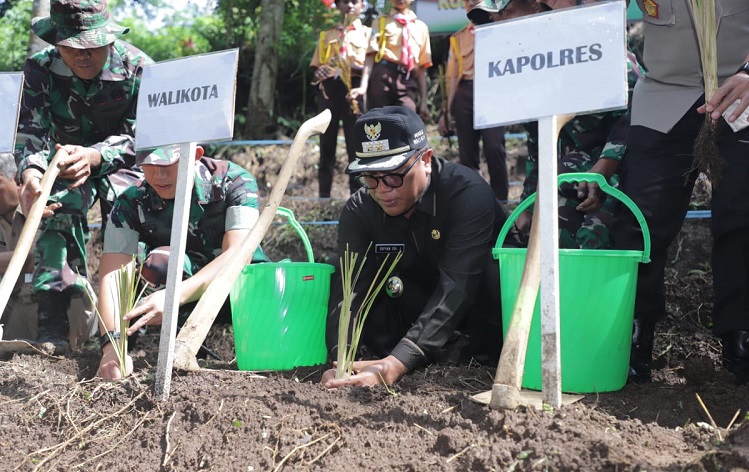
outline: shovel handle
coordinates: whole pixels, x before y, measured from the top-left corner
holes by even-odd
[[[524,367],[528,339],[532,317],[541,279],[541,263],[540,222],[534,221],[531,225],[530,237],[522,276],[516,301],[502,348],[494,382],[492,397],[490,404],[491,408],[513,408],[517,405]],[[571,114],[552,117],[552,139],[548,142],[538,143],[547,149],[556,149],[558,135],[563,126],[575,116]],[[512,398],[507,398],[500,395],[500,391],[513,392]],[[538,201],[536,200],[534,208],[538,212]],[[556,153],[551,157],[556,158]]]
[[[178,334],[175,345],[174,368],[190,371],[198,368],[195,356],[206,337],[220,309],[223,305],[236,279],[247,264],[251,262],[251,258],[261,241],[275,216],[306,140],[313,135],[323,133],[330,124],[331,112],[326,110],[302,124],[295,137],[266,204],[253,228],[233,253],[229,263],[219,272],[203,294],[195,308]]]

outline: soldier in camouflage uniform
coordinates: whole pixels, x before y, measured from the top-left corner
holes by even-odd
[[[116,331],[112,305],[112,296],[107,288],[114,271],[131,261],[134,254],[140,254],[143,260],[143,277],[153,285],[152,291],[139,306],[125,316],[132,321],[128,335],[132,334],[145,325],[160,324],[163,316],[166,278],[179,156],[179,146],[171,146],[150,151],[139,152],[136,161],[143,169],[145,180],[125,191],[115,202],[104,237],[104,246],[99,271],[101,283],[99,309],[103,319],[102,334],[103,354],[98,375],[112,380],[121,376],[120,368],[106,332]],[[180,293],[180,322],[184,321],[192,303],[197,301],[226,260],[230,249],[239,245],[259,218],[257,184],[252,174],[234,163],[203,157],[203,150],[199,145],[196,149],[196,164],[195,185],[192,193],[184,267],[184,278]],[[261,248],[254,253],[253,262],[268,262]],[[218,319],[229,322],[232,316],[227,305]]]
[[[20,187],[16,181],[17,169],[13,155],[9,153],[0,153],[0,278],[5,274],[16,247],[21,232],[25,223],[25,218],[21,212],[19,195]],[[37,306],[32,298],[31,289],[32,273],[34,265],[34,254],[30,251],[5,310],[2,314],[2,339],[7,340],[21,339],[32,340],[37,338]],[[78,347],[96,332],[97,324],[92,301],[88,296],[82,294],[71,299],[71,309],[69,313],[71,345]],[[53,203],[45,209],[43,216],[50,217],[61,204]]]
[[[52,0],[49,17],[34,18],[31,29],[42,39],[53,45],[26,60],[23,71],[25,78],[15,152],[22,184],[22,205],[25,209],[40,191],[40,180],[57,149],[64,148],[70,155],[60,166],[60,175],[52,190],[50,201],[63,204],[53,217],[44,220],[37,248],[37,262],[33,278],[33,290],[39,304],[39,341],[52,343],[58,352],[67,352],[67,312],[71,296],[82,292],[87,282],[77,274],[86,275],[86,243],[89,238],[87,214],[97,197],[102,200],[102,214],[106,215],[116,195],[143,176],[138,170],[133,171],[134,157],[133,141],[136,101],[143,67],[153,61],[142,52],[117,38],[129,30],[116,24],[110,19],[105,0]]]
[[[562,128],[558,141],[559,173],[580,172],[601,173],[613,187],[618,184],[617,170],[625,152],[630,123],[629,109],[577,116]],[[614,247],[609,231],[614,221],[616,202],[612,199],[607,199],[595,183],[562,184],[559,189],[559,246],[567,248],[600,249]],[[525,125],[528,135],[528,155],[522,199],[536,191],[538,178],[537,162],[538,156],[538,139],[537,122]],[[515,18],[536,12],[531,0],[502,0],[495,3],[492,8],[481,6],[481,12],[489,11],[496,20]],[[644,72],[633,53],[627,53],[629,99],[637,81]],[[522,233],[529,234],[531,218],[530,212],[524,212],[515,224]],[[561,2],[549,7],[562,8]],[[571,3],[563,6],[575,5]]]

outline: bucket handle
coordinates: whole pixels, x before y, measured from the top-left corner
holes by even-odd
[[[566,173],[558,175],[558,184],[581,182],[593,182],[598,184],[602,191],[623,203],[635,216],[640,226],[643,235],[644,247],[641,262],[646,263],[650,262],[650,251],[651,245],[649,228],[641,211],[631,199],[621,191],[609,185],[603,175],[596,173]],[[534,203],[536,196],[535,192],[517,206],[506,221],[501,230],[495,246],[497,248],[501,248],[509,231],[521,213],[530,207]]]
[[[308,262],[314,263],[314,259],[311,245],[307,235],[303,228],[295,218],[293,212],[289,209],[282,207],[278,207],[276,213],[277,215],[287,217],[288,222],[301,238],[307,254]]]

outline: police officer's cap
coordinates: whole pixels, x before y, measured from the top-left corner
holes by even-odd
[[[346,168],[346,173],[377,172],[385,172],[394,170],[400,167],[419,150],[427,147],[427,136],[424,124],[420,117],[411,109],[400,106],[390,106],[371,110],[357,119],[354,128],[354,139],[357,159]]]

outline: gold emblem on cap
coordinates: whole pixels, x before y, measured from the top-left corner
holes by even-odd
[[[370,141],[377,140],[380,136],[381,131],[382,127],[380,121],[375,124],[364,124],[364,130],[367,137]]]
[[[434,228],[431,232],[431,237],[435,240],[439,240],[441,237],[439,230],[435,229]]]

